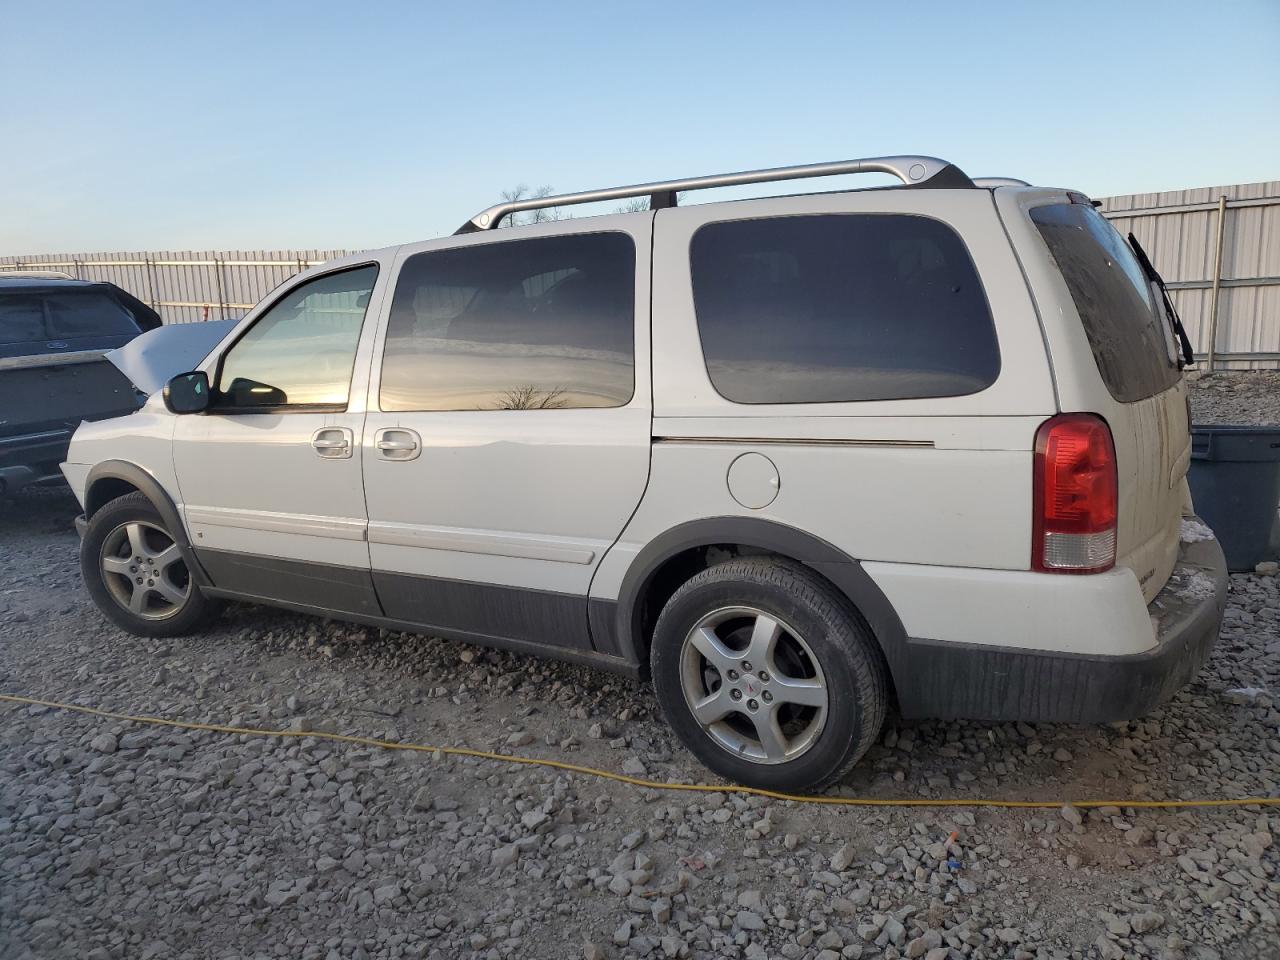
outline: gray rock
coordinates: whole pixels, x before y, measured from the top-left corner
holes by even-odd
[[[1128,918],[1133,931],[1139,934],[1146,934],[1158,929],[1164,925],[1166,919],[1162,914],[1155,912],[1145,912]]]
[[[623,762],[622,769],[623,773],[633,777],[644,778],[648,776],[648,772],[643,762],[638,757],[630,756]]]
[[[631,920],[625,920],[615,931],[612,938],[614,943],[621,946],[627,945],[632,937],[633,926]]]
[[[90,742],[90,747],[95,750],[102,753],[109,754],[115,753],[118,747],[118,742],[115,735],[109,732],[105,732],[95,736]]]
[[[833,855],[830,862],[831,869],[838,873],[847,869],[851,866],[855,859],[855,853],[851,844],[846,843],[838,848]]]
[[[519,848],[514,844],[509,844],[496,848],[491,854],[491,864],[501,869],[514,864],[519,858]]]

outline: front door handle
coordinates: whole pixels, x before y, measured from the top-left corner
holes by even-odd
[[[374,444],[380,459],[392,461],[410,461],[416,459],[421,451],[421,438],[415,431],[405,428],[382,428],[375,433]]]
[[[319,457],[327,459],[348,459],[352,457],[354,442],[353,432],[350,428],[342,427],[326,427],[317,430],[312,434],[311,445]]]

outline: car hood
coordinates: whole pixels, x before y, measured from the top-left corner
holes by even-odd
[[[105,354],[105,358],[126,375],[138,390],[149,395],[159,390],[174,376],[194,369],[231,330],[239,320],[232,319],[167,325],[139,335],[126,345]]]

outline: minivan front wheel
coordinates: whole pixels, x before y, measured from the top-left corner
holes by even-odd
[[[215,612],[218,603],[205,597],[194,582],[182,552],[157,510],[142,493],[134,493],[105,504],[89,521],[81,548],[81,567],[85,584],[96,605],[107,617],[130,633],[145,636],[176,636],[191,632]]]
[[[869,747],[882,727],[887,701],[885,670],[873,637],[846,599],[826,581],[803,565],[778,558],[758,557],[730,561],[702,571],[677,590],[663,610],[656,625],[651,660],[657,697],[672,728],[707,767],[727,778],[746,785],[786,791],[817,789],[843,777]]]

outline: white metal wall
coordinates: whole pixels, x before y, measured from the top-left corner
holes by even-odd
[[[349,251],[312,249],[283,251],[174,251],[118,253],[53,254],[0,258],[0,274],[19,268],[57,270],[81,279],[107,281],[117,284],[156,309],[166,323],[195,322],[243,315],[280,283],[309,266],[344,255]]]
[[[1217,366],[1231,368],[1280,368],[1280,181],[1268,182],[1103,198],[1100,209],[1124,235],[1133,231],[1169,284],[1198,356],[1208,355],[1216,274],[1218,306],[1214,349]],[[0,257],[0,273],[19,267],[58,269],[81,278],[112,281],[154,306],[166,322],[188,322],[243,314],[281,282],[309,265],[344,255],[348,250],[229,251],[68,254]],[[1217,271],[1217,243],[1221,221],[1221,271]]]
[[[1215,276],[1219,277],[1216,334],[1214,338],[1215,367],[1240,369],[1280,367],[1280,180],[1257,183],[1105,198],[1100,209],[1123,235],[1132,232],[1147,251],[1170,288],[1197,355],[1207,357],[1212,329]],[[1219,230],[1222,238],[1220,272],[1217,257]]]

